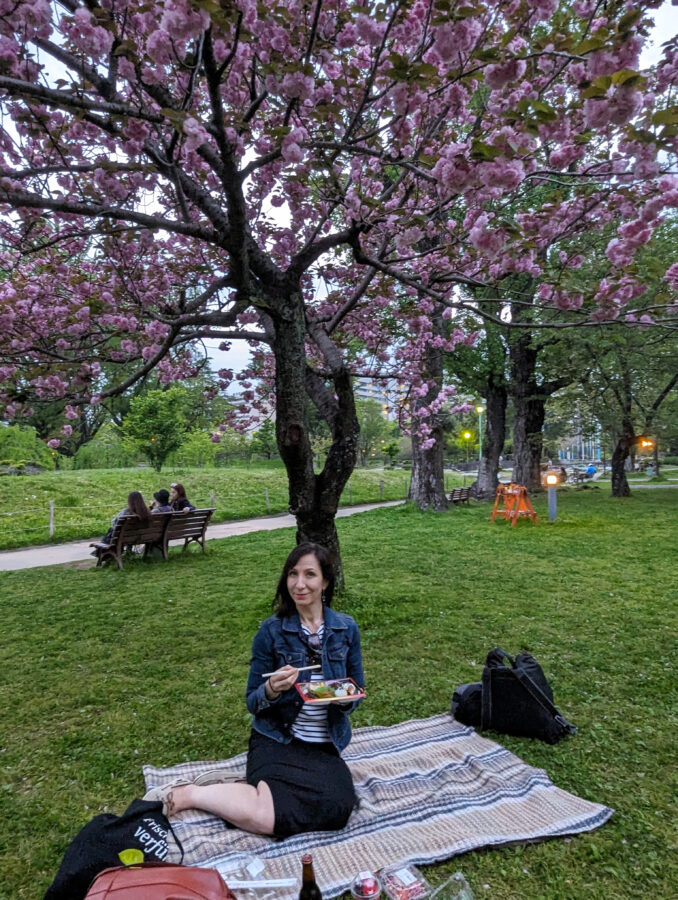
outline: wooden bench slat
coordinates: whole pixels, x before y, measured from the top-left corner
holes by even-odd
[[[471,487],[463,487],[461,488],[456,488],[452,489],[449,495],[449,499],[453,504],[462,503],[466,503],[468,504],[471,498]]]

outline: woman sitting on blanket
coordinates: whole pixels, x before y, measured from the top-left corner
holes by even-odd
[[[361,687],[364,683],[359,628],[351,616],[330,609],[336,581],[328,552],[320,545],[305,542],[294,549],[283,567],[274,602],[275,614],[264,622],[254,638],[247,690],[247,708],[254,715],[247,759],[246,782],[234,782],[232,774],[217,770],[201,775],[191,783],[177,782],[150,791],[144,799],[162,801],[167,816],[192,808],[208,811],[247,831],[281,837],[312,830],[337,830],[344,827],[354,806],[355,796],[351,774],[340,754],[350,741],[351,731],[348,715],[361,701],[343,700],[324,705],[305,704],[294,686],[296,682],[350,677]],[[317,665],[322,668],[300,672],[301,668]]]

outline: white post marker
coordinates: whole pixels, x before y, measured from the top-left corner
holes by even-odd
[[[558,482],[558,476],[555,474],[549,474],[546,476],[548,500],[548,512],[549,522],[555,522],[557,511],[556,486]]]

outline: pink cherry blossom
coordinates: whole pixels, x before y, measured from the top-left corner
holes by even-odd
[[[527,65],[524,59],[513,58],[503,63],[499,63],[487,66],[485,70],[485,82],[494,90],[498,90],[504,87],[509,83],[520,80],[526,72]]]

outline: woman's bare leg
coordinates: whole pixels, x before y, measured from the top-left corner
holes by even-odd
[[[269,835],[273,833],[275,817],[273,799],[269,786],[263,780],[256,787],[243,783],[224,783],[205,786],[189,785],[182,785],[173,789],[168,804],[171,816],[183,810],[193,808],[210,812],[228,821],[237,827],[253,833]]]

